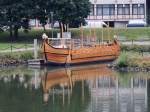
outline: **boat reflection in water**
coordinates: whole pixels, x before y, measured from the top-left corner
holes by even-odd
[[[150,76],[149,73],[128,73],[116,72],[111,70],[104,65],[98,64],[93,65],[79,66],[76,67],[52,69],[52,68],[37,69],[25,68],[21,69],[13,68],[12,70],[0,71],[0,111],[5,112],[18,112],[22,111],[29,112],[149,112],[150,108],[149,107],[149,98],[148,94],[150,90],[149,88],[150,80],[149,81]]]
[[[142,112],[147,111],[147,81],[144,76],[129,74],[129,75],[121,73],[121,75],[119,75],[119,73],[114,72],[107,68],[106,65],[91,65],[87,66],[82,66],[67,68],[56,69],[56,70],[45,71],[45,75],[43,75],[42,79],[43,93],[44,91],[43,97],[43,101],[46,103],[50,103],[52,107],[51,106],[52,111],[56,110],[56,112],[61,111],[61,109],[63,109],[63,111],[68,112],[74,111],[91,112]],[[56,105],[60,106],[58,110],[56,109]],[[61,107],[62,103],[64,108],[62,108]],[[128,75],[126,76],[121,76],[123,75]]]
[[[69,95],[71,94],[76,83],[77,82],[81,82],[82,87],[82,93],[84,96],[84,86],[87,86],[88,83],[92,81],[93,81],[93,87],[96,86],[94,82],[96,82],[97,78],[100,77],[110,77],[111,75],[111,71],[105,66],[107,65],[90,65],[88,66],[82,66],[67,68],[56,69],[54,70],[46,71],[44,77],[42,77],[42,82],[44,94],[44,101],[47,102],[48,100],[48,96],[47,96],[49,92],[52,93],[62,93],[63,95],[63,102],[64,100],[64,94],[68,94]],[[76,92],[78,92],[77,90]]]

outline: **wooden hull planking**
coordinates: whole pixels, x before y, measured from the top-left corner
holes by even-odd
[[[106,61],[113,60],[117,58],[119,54],[119,46],[118,42],[114,43],[110,45],[100,45],[89,47],[84,47],[75,49],[63,48],[55,48],[49,45],[48,44],[45,40],[43,43],[43,49],[46,61],[47,64],[58,65],[71,65],[85,63],[100,61]]]

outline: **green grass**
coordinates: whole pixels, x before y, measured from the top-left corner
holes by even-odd
[[[116,63],[119,67],[123,67],[127,66],[127,56],[125,52],[122,52],[118,58],[116,62]]]
[[[145,38],[150,38],[150,27],[145,27],[143,28],[108,28],[110,29],[105,28],[103,29],[104,33],[104,39],[109,39],[113,38],[114,35],[118,35],[120,37],[118,38],[135,39],[143,38],[147,37]],[[28,42],[29,41],[33,41],[34,38],[36,38],[40,40],[43,37],[41,37],[44,31],[43,29],[33,29],[31,30],[27,33],[26,34],[23,30],[19,30],[19,36],[16,41],[24,41]],[[9,32],[1,32],[0,35],[0,42],[8,42],[10,41]],[[68,30],[72,33],[72,37],[75,38],[80,37],[81,34],[80,29],[76,28],[72,29],[70,29]],[[102,29],[100,28],[94,28],[96,29],[91,29],[91,35],[95,34],[93,33],[95,32],[97,38],[101,38],[102,33]],[[90,36],[90,29],[86,28],[84,30],[84,37]],[[59,29],[55,29],[53,30],[54,34],[54,37],[56,37],[58,32],[59,32]],[[46,32],[49,36],[50,38],[51,36],[51,30],[46,30]]]
[[[150,45],[121,45],[121,51],[129,51],[142,52],[142,51],[145,52],[149,52],[150,50]]]
[[[135,39],[146,38],[150,38],[150,27],[147,27],[143,28],[119,28],[121,29],[117,28],[108,28],[110,29],[105,28],[103,29],[104,35],[104,39],[111,39],[115,36],[113,35],[119,35],[117,36],[121,39],[128,39],[130,40]],[[102,29],[98,28],[100,29],[97,28],[95,29],[91,29],[93,35],[94,31],[96,35],[98,38],[101,38],[102,36],[101,37],[102,33]],[[71,29],[69,30],[73,33],[72,34],[73,37],[80,36],[80,30],[78,29]],[[90,35],[90,29],[84,29],[84,35],[85,37]]]
[[[33,44],[23,43],[11,43],[13,44],[9,43],[1,43],[0,41],[0,50],[10,50],[12,45],[12,49],[26,48],[29,48],[33,47]]]
[[[33,59],[34,57],[33,56],[33,52],[29,51],[23,51],[25,52],[20,52],[6,53],[0,53],[0,62],[4,62],[2,61],[6,62],[12,60],[24,60]]]
[[[150,67],[150,58],[146,55],[142,56],[142,55],[136,52],[121,52],[120,56],[118,58],[115,63],[116,63],[116,65],[120,67],[124,67],[128,66],[131,67],[129,66],[133,67],[137,67],[135,66],[142,67]]]

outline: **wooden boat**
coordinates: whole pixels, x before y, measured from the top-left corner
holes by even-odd
[[[70,43],[68,47],[67,48],[65,44],[64,46],[64,40],[66,39],[62,39],[61,42],[60,46],[52,46],[50,42],[49,43],[49,38],[43,38],[43,43],[42,47],[44,56],[46,61],[46,64],[57,65],[73,65],[85,63],[101,61],[110,61],[114,60],[118,57],[120,48],[119,43],[115,38],[113,42],[99,44],[85,45],[87,46],[82,45],[79,47],[73,47],[75,46],[74,43],[75,43],[74,40],[70,40]]]
[[[75,47],[76,45],[76,40],[70,39],[69,40],[69,46],[67,43],[65,38],[63,38],[63,27],[61,24],[61,29],[62,31],[60,41],[58,45],[54,45],[54,47],[49,40],[50,40],[46,34],[43,34],[42,39],[43,37],[43,46],[42,46],[44,54],[45,59],[47,64],[58,65],[73,65],[87,63],[91,62],[104,61],[111,61],[117,58],[119,53],[120,48],[119,43],[116,38],[116,36],[113,42],[109,42],[105,43],[104,44],[103,39],[101,44],[100,43],[96,44],[96,40],[95,29],[92,38],[92,42],[90,37],[89,42],[83,40],[83,31],[82,22],[81,25],[80,30],[81,32],[81,38],[79,43],[77,43],[77,47]],[[102,29],[102,38],[103,38],[103,27]],[[90,34],[93,32],[89,31],[91,32]],[[87,42],[86,43],[86,44],[83,43]],[[94,40],[94,44],[93,42]]]

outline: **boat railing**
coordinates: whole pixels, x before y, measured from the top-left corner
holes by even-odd
[[[83,47],[89,47],[102,44],[101,42],[96,40],[85,38],[84,38],[82,43],[80,38],[73,39],[69,38],[48,38],[49,41],[48,41],[50,45],[56,48],[75,48],[73,49],[78,48],[85,46]],[[108,42],[106,41],[105,40],[103,44],[106,44]]]

